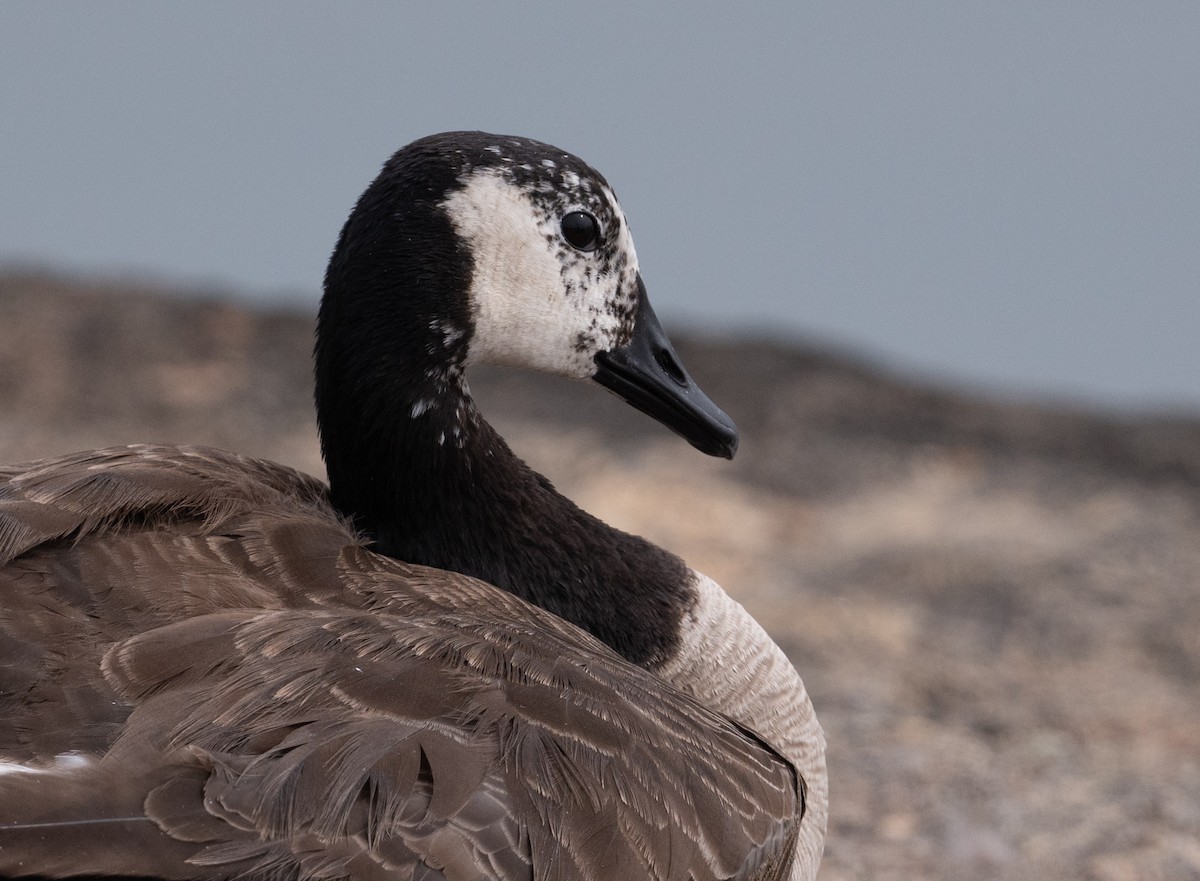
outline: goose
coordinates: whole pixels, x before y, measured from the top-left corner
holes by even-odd
[[[329,484],[271,462],[197,446],[133,445],[0,468],[0,878],[213,879],[763,879],[815,877],[828,810],[823,735],[799,674],[753,618],[720,587],[669,552],[585,514],[518,458],[477,410],[464,372],[477,363],[508,364],[596,382],[711,455],[733,457],[737,429],[686,373],[650,305],[623,210],[605,178],[572,154],[528,138],[453,131],[417,140],[393,154],[351,211],[328,265],[315,342],[316,409]]]

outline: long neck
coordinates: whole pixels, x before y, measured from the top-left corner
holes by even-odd
[[[446,393],[439,399],[402,397],[361,410],[371,424],[322,425],[334,505],[375,541],[375,550],[395,558],[479,577],[581,626],[631,660],[649,666],[669,656],[676,646],[680,614],[690,601],[686,568],[677,558],[643,540],[607,526],[555,491],[550,482],[519,460],[479,414],[467,393]]]
[[[374,541],[376,550],[395,558],[479,577],[576,623],[636,663],[652,667],[671,655],[679,640],[679,622],[695,600],[688,570],[678,558],[639,538],[610,527],[576,507],[515,455],[476,410],[461,373],[471,326],[470,313],[459,292],[468,288],[471,265],[464,252],[438,243],[456,240],[444,217],[434,209],[367,222],[359,204],[332,258],[319,320],[316,353],[318,419],[334,505]]]

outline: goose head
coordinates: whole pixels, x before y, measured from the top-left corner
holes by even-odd
[[[734,423],[703,393],[684,368],[650,305],[627,220],[612,189],[601,175],[575,156],[535,140],[475,132],[453,132],[422,138],[397,152],[362,196],[344,228],[329,267],[318,329],[317,392],[324,441],[347,414],[328,416],[348,389],[376,399],[363,403],[370,413],[405,407],[414,419],[440,409],[455,412],[448,436],[462,447],[472,417],[462,373],[468,365],[488,363],[520,367],[596,382],[671,429],[707,454],[732,458],[738,442]]]

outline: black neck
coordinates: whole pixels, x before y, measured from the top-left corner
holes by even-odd
[[[406,211],[395,211],[396,193],[389,193],[387,213],[370,211],[390,170],[386,167],[349,219],[330,264],[318,327],[316,358],[318,419],[334,505],[374,541],[376,550],[395,558],[479,577],[579,625],[637,664],[652,665],[669,657],[677,643],[680,620],[692,598],[687,569],[678,558],[644,540],[605,525],[556,492],[550,483],[520,460],[479,414],[461,376],[472,321],[466,300],[471,266],[450,225],[436,204],[408,202]]]

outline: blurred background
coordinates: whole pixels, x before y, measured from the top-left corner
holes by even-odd
[[[471,376],[472,391],[515,449],[588,510],[672,549],[723,584],[763,622],[802,672],[828,736],[833,810],[822,879],[1200,879],[1200,269],[1200,4],[880,3],[634,4],[9,2],[0,7],[0,462],[136,441],[209,443],[323,473],[311,407],[311,332],[325,259],[354,200],[394,148],[431,131],[468,127],[533,136],[583,155],[612,181],[631,220],[649,290],[690,371],[739,424],[743,441],[735,462],[707,460],[617,400],[558,380],[495,370]]]
[[[247,297],[315,302],[325,259],[354,198],[394,148],[434,130],[472,128],[537,137],[583,155],[613,181],[631,219],[650,290],[662,314],[695,327],[813,338],[870,355],[911,373],[1008,392],[1064,396],[1139,408],[1200,408],[1200,360],[1195,355],[1200,300],[1200,6],[1194,3],[861,3],[654,4],[291,2],[118,3],[6,2],[0,36],[0,259],[214,284]]]

